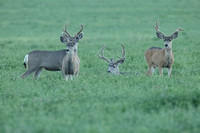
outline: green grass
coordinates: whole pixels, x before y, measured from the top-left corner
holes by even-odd
[[[0,7],[0,99],[0,132],[3,133],[47,133],[51,132],[96,133],[150,133],[200,133],[200,127],[200,50],[200,25],[200,4],[199,0],[192,0],[188,1],[184,0],[168,0],[160,2],[156,0],[143,1],[129,0],[124,1],[120,0],[111,1],[103,0],[87,0],[81,1],[51,0],[44,2],[37,0],[32,1],[22,0],[0,0]],[[25,55],[31,51],[36,49],[45,50],[58,50],[66,48],[60,41],[61,29],[65,23],[68,23],[68,29],[71,34],[75,34],[80,28],[80,24],[84,24],[84,38],[80,40],[78,52],[81,62],[80,74],[78,78],[68,82],[63,79],[60,72],[55,72],[43,71],[39,80],[33,80],[31,76],[25,79],[21,79],[20,75],[26,71],[22,64]],[[172,77],[168,78],[166,68],[163,77],[159,76],[158,71],[151,77],[146,77],[147,64],[144,58],[144,54],[145,50],[152,46],[163,47],[163,41],[158,39],[152,26],[157,20],[160,24],[160,30],[169,36],[178,27],[182,27],[185,31],[180,33],[177,39],[173,40],[173,51],[175,58],[172,73]],[[126,54],[126,59],[123,65],[120,66],[120,71],[131,73],[126,75],[110,75],[106,73],[107,67],[106,62],[96,57],[104,43],[107,46],[104,53],[107,58],[113,57],[117,58],[121,53],[121,43],[125,44]]]

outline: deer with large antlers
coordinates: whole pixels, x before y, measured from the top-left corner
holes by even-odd
[[[172,50],[172,40],[178,37],[178,33],[179,31],[183,31],[183,29],[181,28],[176,29],[176,31],[169,36],[164,35],[160,30],[159,32],[159,26],[157,22],[156,21],[156,26],[154,26],[155,30],[156,30],[156,34],[159,39],[163,39],[164,43],[164,48],[154,47],[149,48],[145,53],[145,57],[148,64],[148,70],[146,74],[150,76],[154,73],[156,67],[160,68],[159,69],[160,76],[162,76],[163,70],[161,69],[165,68],[168,68],[168,76],[171,77],[172,67],[172,66],[174,62],[174,56]]]
[[[72,81],[74,75],[75,76],[78,77],[80,65],[80,60],[77,54],[78,42],[83,36],[83,33],[81,33],[83,29],[83,25],[81,25],[81,29],[77,34],[75,37],[71,37],[69,33],[67,32],[66,27],[65,25],[65,30],[63,32],[62,36],[60,38],[61,42],[65,43],[67,47],[66,52],[66,54],[63,59],[62,66],[62,73],[64,78],[68,81],[69,76],[70,77]]]
[[[121,44],[122,48],[122,57],[118,57],[120,58],[116,61],[115,62],[114,58],[111,58],[109,61],[105,56],[104,58],[103,52],[105,48],[105,45],[102,46],[101,51],[101,55],[98,55],[98,57],[106,61],[107,63],[108,61],[108,67],[109,65],[107,72],[110,73],[117,75],[122,73],[119,72],[119,64],[123,64],[125,60],[125,49],[123,44]]]
[[[81,26],[81,30],[73,37],[70,36],[66,29],[66,24],[65,26],[65,30],[63,30],[62,35],[60,38],[61,42],[65,44],[66,44],[66,49],[61,50],[57,51],[44,51],[36,50],[29,53],[25,56],[24,61],[24,67],[26,68],[28,63],[28,70],[20,77],[24,78],[28,76],[32,73],[35,72],[34,78],[36,79],[39,78],[40,75],[43,69],[45,69],[51,71],[60,71],[62,70],[63,75],[66,79],[66,74],[74,74],[78,75],[79,65],[80,65],[80,61],[77,55],[77,49],[79,40],[83,37],[83,32],[82,34],[83,26],[82,24]],[[64,72],[65,69],[65,74]]]

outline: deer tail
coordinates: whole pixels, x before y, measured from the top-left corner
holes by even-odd
[[[27,54],[24,59],[24,60],[23,64],[25,68],[28,66],[26,65],[28,62],[28,54]]]

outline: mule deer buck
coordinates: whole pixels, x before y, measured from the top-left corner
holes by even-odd
[[[101,51],[101,55],[98,55],[98,57],[108,62],[108,68],[107,72],[110,73],[117,75],[122,73],[119,72],[119,64],[123,64],[125,60],[125,49],[123,44],[121,44],[122,48],[122,57],[119,57],[120,59],[116,61],[114,61],[114,58],[112,58],[109,60],[105,57],[104,57],[103,53],[105,46],[105,45],[102,46]]]
[[[148,64],[148,70],[146,74],[150,76],[154,73],[156,67],[160,68],[159,69],[160,76],[162,76],[163,70],[161,69],[165,68],[168,68],[168,76],[171,77],[172,67],[172,66],[174,62],[174,56],[172,50],[172,40],[178,37],[178,32],[184,30],[181,28],[177,28],[175,32],[170,35],[172,36],[168,36],[164,35],[160,30],[159,32],[159,26],[157,22],[156,21],[156,26],[154,26],[158,38],[163,39],[164,43],[164,48],[154,47],[149,48],[145,53],[145,57]]]
[[[66,29],[66,24],[65,26],[65,30],[62,29],[62,35],[60,38],[61,42],[67,45],[66,49],[61,50],[57,51],[44,51],[36,50],[29,53],[25,56],[24,61],[24,67],[26,68],[27,65],[25,64],[28,64],[28,70],[20,77],[25,78],[28,76],[32,73],[35,72],[34,78],[36,79],[39,78],[40,75],[43,69],[45,69],[49,71],[60,71],[66,67],[62,65],[68,65],[67,68],[67,70],[69,65],[70,67],[71,68],[73,67],[68,64],[66,63],[66,59],[68,63],[70,58],[65,56],[70,54],[67,53],[74,53],[69,55],[71,55],[75,56],[72,60],[75,58],[77,59],[77,62],[79,62],[79,59],[77,55],[77,49],[79,40],[83,37],[83,32],[82,34],[83,26],[82,24],[79,32],[73,37],[70,36]],[[77,63],[76,66],[76,74],[78,73],[77,70],[79,70],[79,63]],[[71,73],[71,69],[69,70]]]
[[[83,37],[83,33],[81,34],[80,34],[83,29],[83,25],[81,25],[82,28],[81,29],[77,34],[75,37],[71,37],[69,33],[67,32],[66,27],[65,25],[65,30],[63,34],[63,36],[61,36],[61,42],[66,43],[67,48],[66,50],[66,54],[63,59],[62,66],[62,73],[64,78],[68,81],[69,76],[70,77],[72,81],[74,75],[75,76],[78,77],[80,65],[80,60],[77,54],[77,50],[78,46],[77,45],[79,44],[77,44],[79,40]]]

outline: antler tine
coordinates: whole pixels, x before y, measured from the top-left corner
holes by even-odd
[[[180,31],[185,31],[181,28],[179,27],[171,34],[178,33]]]
[[[81,23],[81,28],[79,32],[78,31],[77,35],[82,32],[83,28],[83,25]]]
[[[65,32],[63,27],[62,30],[64,32]]]
[[[178,27],[175,32],[184,31],[182,28]]]
[[[125,54],[125,49],[123,44],[121,44],[122,48],[122,58],[124,58]]]
[[[157,21],[156,22],[156,26],[152,26],[154,27],[156,31],[159,31],[159,25]]]
[[[156,26],[152,26],[155,28],[157,34],[158,33],[159,33],[163,35],[164,36],[166,35],[160,31],[159,30],[159,25],[157,21],[156,22]]]
[[[110,62],[105,56],[104,58],[103,51],[106,46],[104,44],[101,49],[101,55],[98,55],[98,57],[102,59],[107,61],[109,64]]]
[[[120,59],[115,62],[115,64],[122,63],[125,61],[125,49],[123,44],[121,44],[122,48],[122,57],[119,56]]]
[[[62,31],[66,33],[70,36],[70,35],[67,31],[67,24],[65,24],[65,27],[64,31],[62,27]]]

